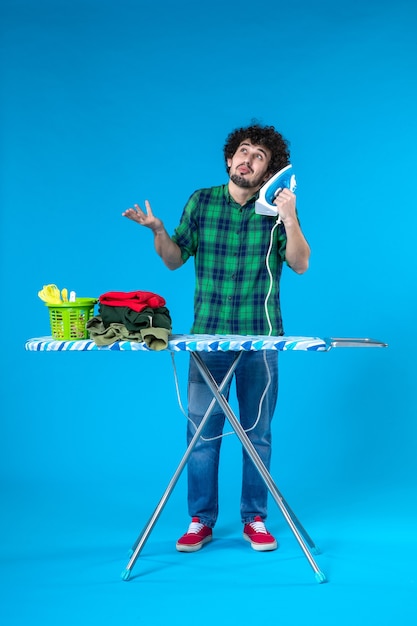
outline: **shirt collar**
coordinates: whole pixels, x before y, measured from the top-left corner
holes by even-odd
[[[235,201],[233,197],[231,195],[227,184],[226,183],[223,187],[225,199],[229,204],[233,204],[241,208],[243,208],[251,204],[256,200],[258,199],[259,195],[259,190],[252,196],[248,199],[244,205],[241,205]]]

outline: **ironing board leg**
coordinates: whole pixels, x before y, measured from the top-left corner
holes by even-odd
[[[209,387],[217,401],[237,435],[243,446],[260,474],[281,511],[308,561],[315,573],[316,580],[321,583],[327,581],[324,573],[320,570],[303,538],[301,532],[305,534],[304,530],[297,519],[290,513],[283,498],[271,477],[271,476],[233,411],[225,398],[208,368],[197,352],[193,352],[192,355],[204,380]],[[314,547],[312,540],[308,538],[309,542]]]
[[[142,531],[134,544],[131,557],[125,569],[121,574],[122,579],[126,581],[130,578],[131,572],[149,536],[159,517],[171,494],[186,464],[190,455],[198,440],[204,427],[212,412],[216,403],[216,399],[214,396],[207,410],[176,470],[165,491],[147,524]],[[241,356],[244,352],[239,352],[218,388],[221,393],[230,380]],[[195,352],[190,354],[194,356]]]

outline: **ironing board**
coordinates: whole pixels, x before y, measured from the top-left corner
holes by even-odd
[[[312,556],[319,553],[317,547],[278,489],[271,476],[223,394],[224,389],[230,380],[244,351],[274,350],[283,351],[309,351],[324,352],[336,348],[376,348],[387,347],[385,343],[367,338],[329,338],[294,336],[251,336],[229,335],[170,335],[166,350],[173,352],[189,352],[213,396],[212,400],[185,453],[153,513],[132,547],[130,558],[120,577],[125,581],[129,579],[133,568],[148,538],[172,492],[204,427],[208,420],[217,402],[223,411],[242,445],[250,457],[289,526],[302,551],[314,572],[317,582],[322,583],[328,581]],[[106,346],[98,346],[91,340],[76,340],[66,341],[56,340],[51,337],[41,337],[27,340],[24,348],[29,351],[96,351],[100,350],[127,351],[152,351],[145,343],[139,342],[120,341]],[[199,354],[199,352],[234,351],[237,355],[221,383],[217,383]]]

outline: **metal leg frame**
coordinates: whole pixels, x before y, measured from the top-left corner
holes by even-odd
[[[215,380],[198,352],[190,352],[203,378],[213,394],[213,398],[180,463],[152,516],[136,541],[132,549],[132,555],[122,575],[122,580],[128,580],[135,563],[151,532],[174,488],[202,431],[214,408],[216,401],[222,409],[244,448],[253,462],[289,526],[309,563],[315,573],[315,578],[320,584],[327,581],[325,574],[320,570],[313,557],[309,547],[317,553],[318,551],[314,543],[280,493],[271,476],[239,421],[233,412],[222,392],[229,381],[235,369],[240,358],[243,353],[239,353],[220,385]]]
[[[320,570],[313,557],[306,543],[307,542],[313,550],[316,548],[314,543],[286,503],[271,477],[271,476],[246,433],[235,415],[226,399],[222,394],[214,378],[199,354],[195,352],[192,354],[200,372],[226,416],[243,446],[250,457],[273,497],[276,502],[308,561],[315,573],[316,580],[320,583],[327,582],[325,574]]]

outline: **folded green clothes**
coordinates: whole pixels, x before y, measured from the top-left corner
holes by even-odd
[[[149,327],[165,328],[171,330],[172,323],[169,311],[167,307],[145,307],[142,311],[138,312],[126,306],[113,306],[105,305],[100,303],[99,308],[99,314],[106,328],[113,323],[121,323],[125,325],[128,330],[136,332]]]
[[[170,328],[162,328],[150,326],[142,329],[133,331],[128,329],[124,323],[113,322],[106,327],[100,315],[89,319],[86,325],[90,338],[99,346],[110,345],[117,341],[124,341],[145,342],[148,347],[153,350],[158,351],[168,348],[168,341],[170,333]]]

